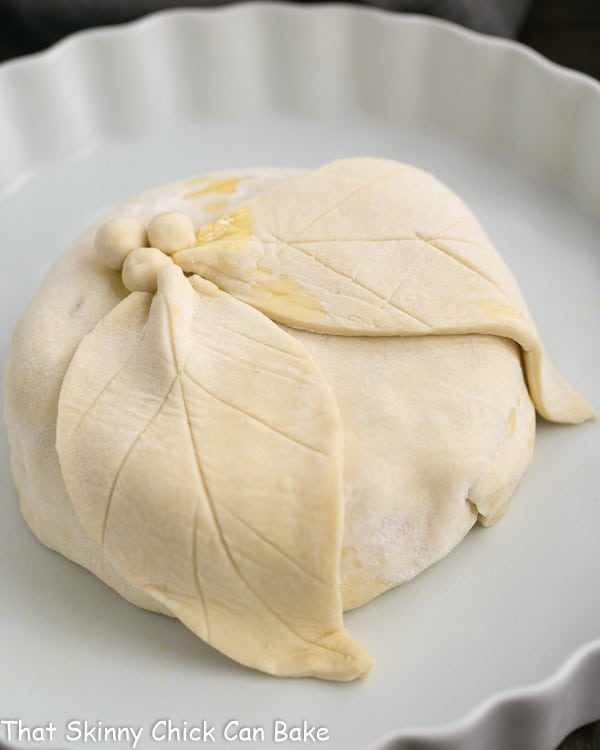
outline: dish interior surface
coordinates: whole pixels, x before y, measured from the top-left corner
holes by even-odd
[[[27,724],[57,723],[59,743],[65,723],[74,718],[107,725],[145,727],[140,747],[150,747],[149,730],[160,719],[199,725],[203,719],[220,730],[230,720],[267,729],[263,746],[275,746],[270,733],[275,719],[327,727],[330,747],[358,750],[393,730],[414,726],[431,727],[455,720],[497,692],[545,679],[576,649],[599,635],[600,614],[596,572],[600,569],[599,427],[595,422],[572,428],[539,421],[534,463],[518,488],[506,516],[492,529],[475,528],[456,550],[417,578],[344,617],[349,631],[372,652],[376,664],[367,679],[351,684],[279,679],[242,668],[198,640],[178,622],[133,607],[89,573],[38,544],[22,520],[10,476],[6,435],[0,435],[0,586],[4,603],[0,629],[2,716],[19,717]],[[520,165],[511,155],[474,143],[425,120],[391,121],[358,108],[338,114],[308,116],[274,109],[236,117],[181,118],[132,136],[105,136],[90,149],[41,168],[0,198],[0,224],[3,228],[3,266],[0,278],[0,348],[3,359],[15,321],[57,255],[89,222],[114,203],[154,185],[216,169],[262,166],[313,167],[332,159],[352,155],[382,156],[412,163],[435,174],[468,203],[515,275],[549,352],[564,376],[598,409],[600,405],[600,353],[596,339],[600,321],[600,222],[564,191]]]

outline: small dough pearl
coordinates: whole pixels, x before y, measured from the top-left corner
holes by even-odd
[[[106,266],[114,270],[120,270],[128,254],[136,248],[147,245],[147,235],[143,223],[134,217],[121,217],[111,219],[104,223],[96,233],[95,242],[96,253]]]
[[[157,292],[157,274],[163,267],[172,263],[171,258],[155,247],[141,247],[134,250],[126,257],[122,271],[122,280],[125,287],[130,291]]]
[[[177,251],[193,247],[197,245],[193,223],[187,215],[177,212],[166,212],[155,215],[150,221],[148,228],[148,235],[150,244],[161,249],[165,253],[170,255]]]

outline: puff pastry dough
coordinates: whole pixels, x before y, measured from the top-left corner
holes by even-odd
[[[169,185],[136,198],[110,212],[133,237],[150,238],[152,253],[126,247],[102,223],[100,257],[94,251],[96,223],[59,259],[18,324],[10,350],[6,374],[6,412],[13,472],[24,516],[41,541],[86,567],[135,604],[176,616],[197,635],[241,663],[270,673],[350,680],[367,673],[371,658],[344,628],[341,613],[414,576],[450,551],[478,520],[488,526],[500,517],[532,457],[536,411],[557,422],[579,422],[594,416],[590,407],[558,374],[547,357],[515,281],[472,214],[457,196],[424,171],[384,159],[344,159],[310,172],[259,170],[211,175]],[[123,286],[118,272],[134,249],[145,273]]]

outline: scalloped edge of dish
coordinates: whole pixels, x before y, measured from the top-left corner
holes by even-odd
[[[475,708],[463,718],[432,729],[406,729],[391,733],[364,750],[482,750],[506,750],[510,748],[526,748],[530,750],[553,750],[571,731],[600,717],[600,638],[583,646],[575,652],[548,679],[532,684],[507,690],[492,696]]]
[[[311,93],[296,82],[299,95],[292,103],[303,114],[334,112],[358,106],[387,118],[430,120],[444,128],[492,148],[507,151],[527,167],[568,189],[576,199],[595,212],[600,211],[600,156],[595,136],[600,130],[600,84],[586,76],[559,66],[519,43],[474,32],[440,19],[340,4],[312,6],[260,2],[197,10],[183,9],[161,11],[120,26],[80,31],[45,51],[0,65],[0,98],[6,105],[0,115],[0,138],[9,157],[0,171],[0,189],[10,191],[48,165],[92,149],[105,138],[147,132],[177,117],[233,114],[226,97],[203,97],[201,85],[191,101],[175,72],[192,49],[186,43],[183,54],[174,48],[174,39],[195,39],[202,32],[209,52],[219,30],[228,32],[226,43],[232,45],[240,35],[230,18],[240,15],[243,21],[236,28],[251,28],[249,45],[269,41],[272,54],[282,25],[294,24],[298,35],[319,28],[319,46],[337,54],[332,63],[316,59],[325,65],[322,87]],[[508,747],[549,750],[575,727],[600,717],[600,638],[581,647],[547,680],[493,695],[461,720],[431,729],[398,729],[370,746],[368,750],[408,750],[434,748],[449,750],[504,750]],[[162,109],[156,108],[151,85],[128,98],[125,93],[135,78],[122,76],[119,68],[132,37],[147,36],[152,50],[160,43],[172,77],[159,79],[170,93]],[[418,68],[423,75],[433,78],[446,94],[432,103],[425,92],[432,88],[403,79],[402,102],[390,105],[368,95],[368,80],[377,88],[378,63],[384,60],[398,70]],[[290,111],[289,89],[280,86],[281,70],[271,76],[266,55],[245,99],[235,104],[244,114],[259,111],[261,100]],[[336,96],[326,96],[327,90],[345,70],[352,42],[353,87],[341,86]],[[501,109],[497,90],[508,87],[516,105],[510,112]],[[95,84],[109,87],[101,92],[110,104],[99,117]],[[152,63],[141,54],[135,75],[151,71]],[[290,52],[290,71],[296,66],[302,42]],[[378,34],[376,60],[371,59],[369,39]],[[461,89],[465,68],[473,84],[468,93]],[[100,78],[93,62],[101,52],[103,65]],[[333,16],[337,23],[323,26],[323,18]],[[43,104],[43,117],[32,117]],[[398,35],[404,34],[404,44],[398,44]],[[450,55],[455,65],[445,64]]]
[[[385,117],[429,121],[472,140],[512,154],[522,164],[565,188],[594,212],[600,211],[600,151],[594,147],[600,127],[600,84],[588,76],[558,66],[522,44],[501,38],[487,36],[440,19],[334,3],[306,7],[288,3],[254,2],[210,8],[165,10],[119,26],[91,29],[74,34],[45,51],[0,64],[0,97],[4,104],[0,119],[0,139],[7,144],[5,162],[0,168],[0,190],[16,185],[42,165],[89,150],[105,137],[146,132],[179,117],[256,113],[263,101],[286,110],[306,114],[339,112],[357,106]],[[226,72],[245,84],[246,94],[232,105],[227,96],[212,90],[205,66],[196,64],[193,90],[186,89],[179,68],[202,62],[205,49],[209,57],[220,51],[224,44],[234,63],[244,58],[240,50],[250,51],[258,62],[255,66],[229,64]],[[311,30],[312,55],[307,56],[301,43],[286,47],[284,65],[269,66],[269,56],[278,53],[279,29],[291,25],[299,38]],[[410,70],[411,75],[385,78],[385,97],[370,95],[371,89],[380,94],[379,66],[382,61],[397,71]],[[136,45],[132,60],[130,40],[144,35],[148,45]],[[502,91],[509,92],[514,107],[504,109]],[[431,79],[444,95],[430,99]],[[158,100],[152,83],[157,80],[164,95]],[[302,77],[294,76],[298,60],[303,60]],[[464,71],[469,71],[469,91],[463,90]],[[97,87],[106,106],[97,108]],[[136,83],[135,98],[127,95],[132,83]],[[373,34],[377,34],[377,48],[369,44]],[[247,22],[232,25],[234,15]],[[302,84],[311,78],[314,91]],[[346,70],[352,65],[351,86]],[[202,45],[197,44],[198,33],[204,36]],[[336,23],[320,23],[330,16]],[[102,67],[93,65],[101,55]],[[126,58],[130,67],[119,67]]]

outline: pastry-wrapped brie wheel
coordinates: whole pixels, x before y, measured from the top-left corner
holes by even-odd
[[[342,613],[415,576],[457,545],[477,520],[488,526],[500,517],[532,457],[536,411],[556,422],[579,422],[594,416],[590,407],[558,374],[548,359],[513,277],[464,203],[430,175],[410,166],[380,159],[346,159],[310,172],[256,170],[208,175],[172,184],[134,198],[88,229],[57,262],[20,321],[11,346],[6,375],[6,413],[14,478],[25,518],[41,541],[87,568],[135,604],[179,617],[195,634],[238,662],[274,674],[349,680],[367,673],[371,658],[344,628]],[[129,247],[147,236],[153,248]]]

